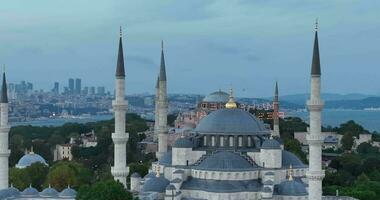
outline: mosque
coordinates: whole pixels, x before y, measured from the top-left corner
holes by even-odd
[[[204,102],[218,102],[212,106],[213,111],[202,118],[190,135],[178,138],[172,147],[168,147],[167,141],[168,137],[167,116],[168,111],[167,80],[164,53],[162,44],[160,70],[157,83],[155,131],[158,141],[157,162],[152,163],[150,173],[143,177],[136,173],[130,175],[130,189],[140,200],[203,200],[207,199],[218,200],[230,199],[265,200],[300,200],[347,199],[342,197],[322,197],[322,181],[324,174],[321,165],[321,148],[324,138],[321,133],[321,113],[323,106],[323,102],[321,98],[321,73],[319,57],[318,33],[316,25],[311,72],[311,94],[307,104],[310,114],[310,126],[307,138],[309,145],[309,166],[305,164],[291,152],[285,150],[279,137],[278,108],[278,88],[276,83],[274,106],[274,126],[272,131],[265,127],[263,122],[244,110],[239,109],[232,92],[228,94],[215,94],[211,100],[205,99]],[[54,188],[49,187],[40,192],[30,186],[21,192],[8,184],[8,158],[10,154],[8,147],[8,135],[10,127],[8,121],[8,106],[7,89],[4,72],[0,104],[0,169],[0,199],[25,200],[42,200],[75,199],[76,192],[69,187],[59,193]],[[115,98],[112,102],[115,118],[115,128],[112,138],[114,145],[114,164],[111,168],[111,173],[115,180],[123,184],[127,190],[127,177],[130,171],[127,166],[126,147],[129,135],[126,131],[125,115],[127,111],[127,103],[125,99],[125,75],[122,39],[120,34],[116,73],[116,87]],[[28,165],[30,160],[35,161],[36,157],[27,153],[25,162],[20,160],[19,167],[24,167]]]

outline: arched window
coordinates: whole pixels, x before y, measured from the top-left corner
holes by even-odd
[[[207,146],[207,136],[203,136],[203,146]]]
[[[216,143],[215,138],[215,136],[211,136],[211,146],[215,147],[213,146],[215,146],[215,141]]]
[[[238,138],[238,146],[241,147],[243,146],[243,138],[244,137],[240,136]]]
[[[222,136],[220,136],[220,145],[218,146],[223,147],[224,145],[224,137]]]
[[[232,147],[234,146],[234,137],[233,136],[229,136],[229,146]]]

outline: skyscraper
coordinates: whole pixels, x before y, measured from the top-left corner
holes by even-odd
[[[52,90],[53,93],[55,94],[59,94],[59,82],[54,82],[54,86]]]
[[[69,94],[70,93],[74,93],[74,79],[72,78],[71,77],[68,81]]]
[[[80,94],[81,92],[81,79],[77,78],[75,80],[75,92],[76,94]]]

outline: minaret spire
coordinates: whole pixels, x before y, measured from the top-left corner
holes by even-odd
[[[112,106],[114,111],[115,119],[115,130],[112,134],[112,138],[114,143],[114,165],[111,169],[111,172],[115,180],[116,180],[123,184],[126,189],[127,187],[127,182],[126,178],[129,174],[129,170],[127,166],[126,150],[126,146],[129,136],[126,132],[126,122],[127,103],[125,100],[125,80],[124,63],[124,59],[122,43],[122,30],[120,26],[120,34],[118,56],[117,60],[116,73],[115,100],[112,101]]]
[[[163,41],[161,41],[161,59],[159,75],[158,79],[157,104],[157,111],[156,109],[158,120],[158,132],[157,130],[158,136],[158,151],[156,154],[157,159],[160,159],[167,150],[167,137],[168,132],[167,123],[168,103],[167,94],[167,82],[165,60],[164,56]]]
[[[5,189],[9,187],[8,183],[9,177],[9,170],[8,165],[10,152],[8,142],[9,133],[10,127],[8,121],[8,102],[7,87],[5,71],[4,69],[3,76],[0,103],[0,161],[1,165],[0,166],[0,190]]]
[[[320,59],[319,52],[318,35],[318,30],[319,28],[318,23],[318,19],[316,19],[315,26],[315,36],[314,41],[313,56],[312,60],[311,75],[316,76],[322,75],[321,74]]]
[[[279,96],[278,87],[278,83],[276,80],[275,89],[275,94],[273,104],[273,112],[272,116],[273,120],[273,129],[272,136],[275,137],[280,137],[279,122]]]
[[[119,45],[117,61],[116,73],[116,77],[125,77],[124,60],[123,52],[122,37],[122,28],[120,25],[120,32]]]
[[[321,77],[320,62],[317,30],[318,32],[318,22],[316,22],[315,29],[315,36],[313,53],[311,73],[311,85],[310,100],[307,101],[307,106],[309,111],[310,117],[309,116],[310,121],[309,123],[310,125],[309,132],[306,137],[309,145],[309,169],[306,175],[309,181],[309,199],[316,200],[322,200],[322,181],[324,177],[324,172],[322,169],[322,146],[324,139],[321,128],[322,124],[321,119],[321,114],[324,104],[321,98]]]
[[[156,91],[155,98],[155,119],[154,128],[153,141],[156,142],[157,142],[158,138],[159,130],[159,108],[158,110],[159,106],[159,76],[157,76],[156,86],[155,87]]]

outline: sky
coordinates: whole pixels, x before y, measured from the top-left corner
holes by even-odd
[[[31,81],[37,89],[51,90],[54,81],[60,82],[61,88],[68,85],[67,78],[82,78],[82,85],[95,86],[105,86],[109,90],[113,90],[119,32],[119,26],[123,26],[123,36],[127,94],[141,93],[145,92],[154,93],[155,82],[159,71],[161,40],[164,40],[165,56],[169,93],[183,93],[206,94],[219,89],[226,90],[233,87],[237,96],[252,97],[272,96],[275,82],[279,81],[280,93],[285,94],[305,93],[309,91],[309,83],[315,18],[319,20],[319,38],[323,85],[322,92],[380,94],[380,66],[379,62],[380,48],[380,1],[340,0],[283,0],[279,1],[269,0],[136,0],[22,0],[12,1],[0,0],[0,64],[5,64],[9,82]]]

